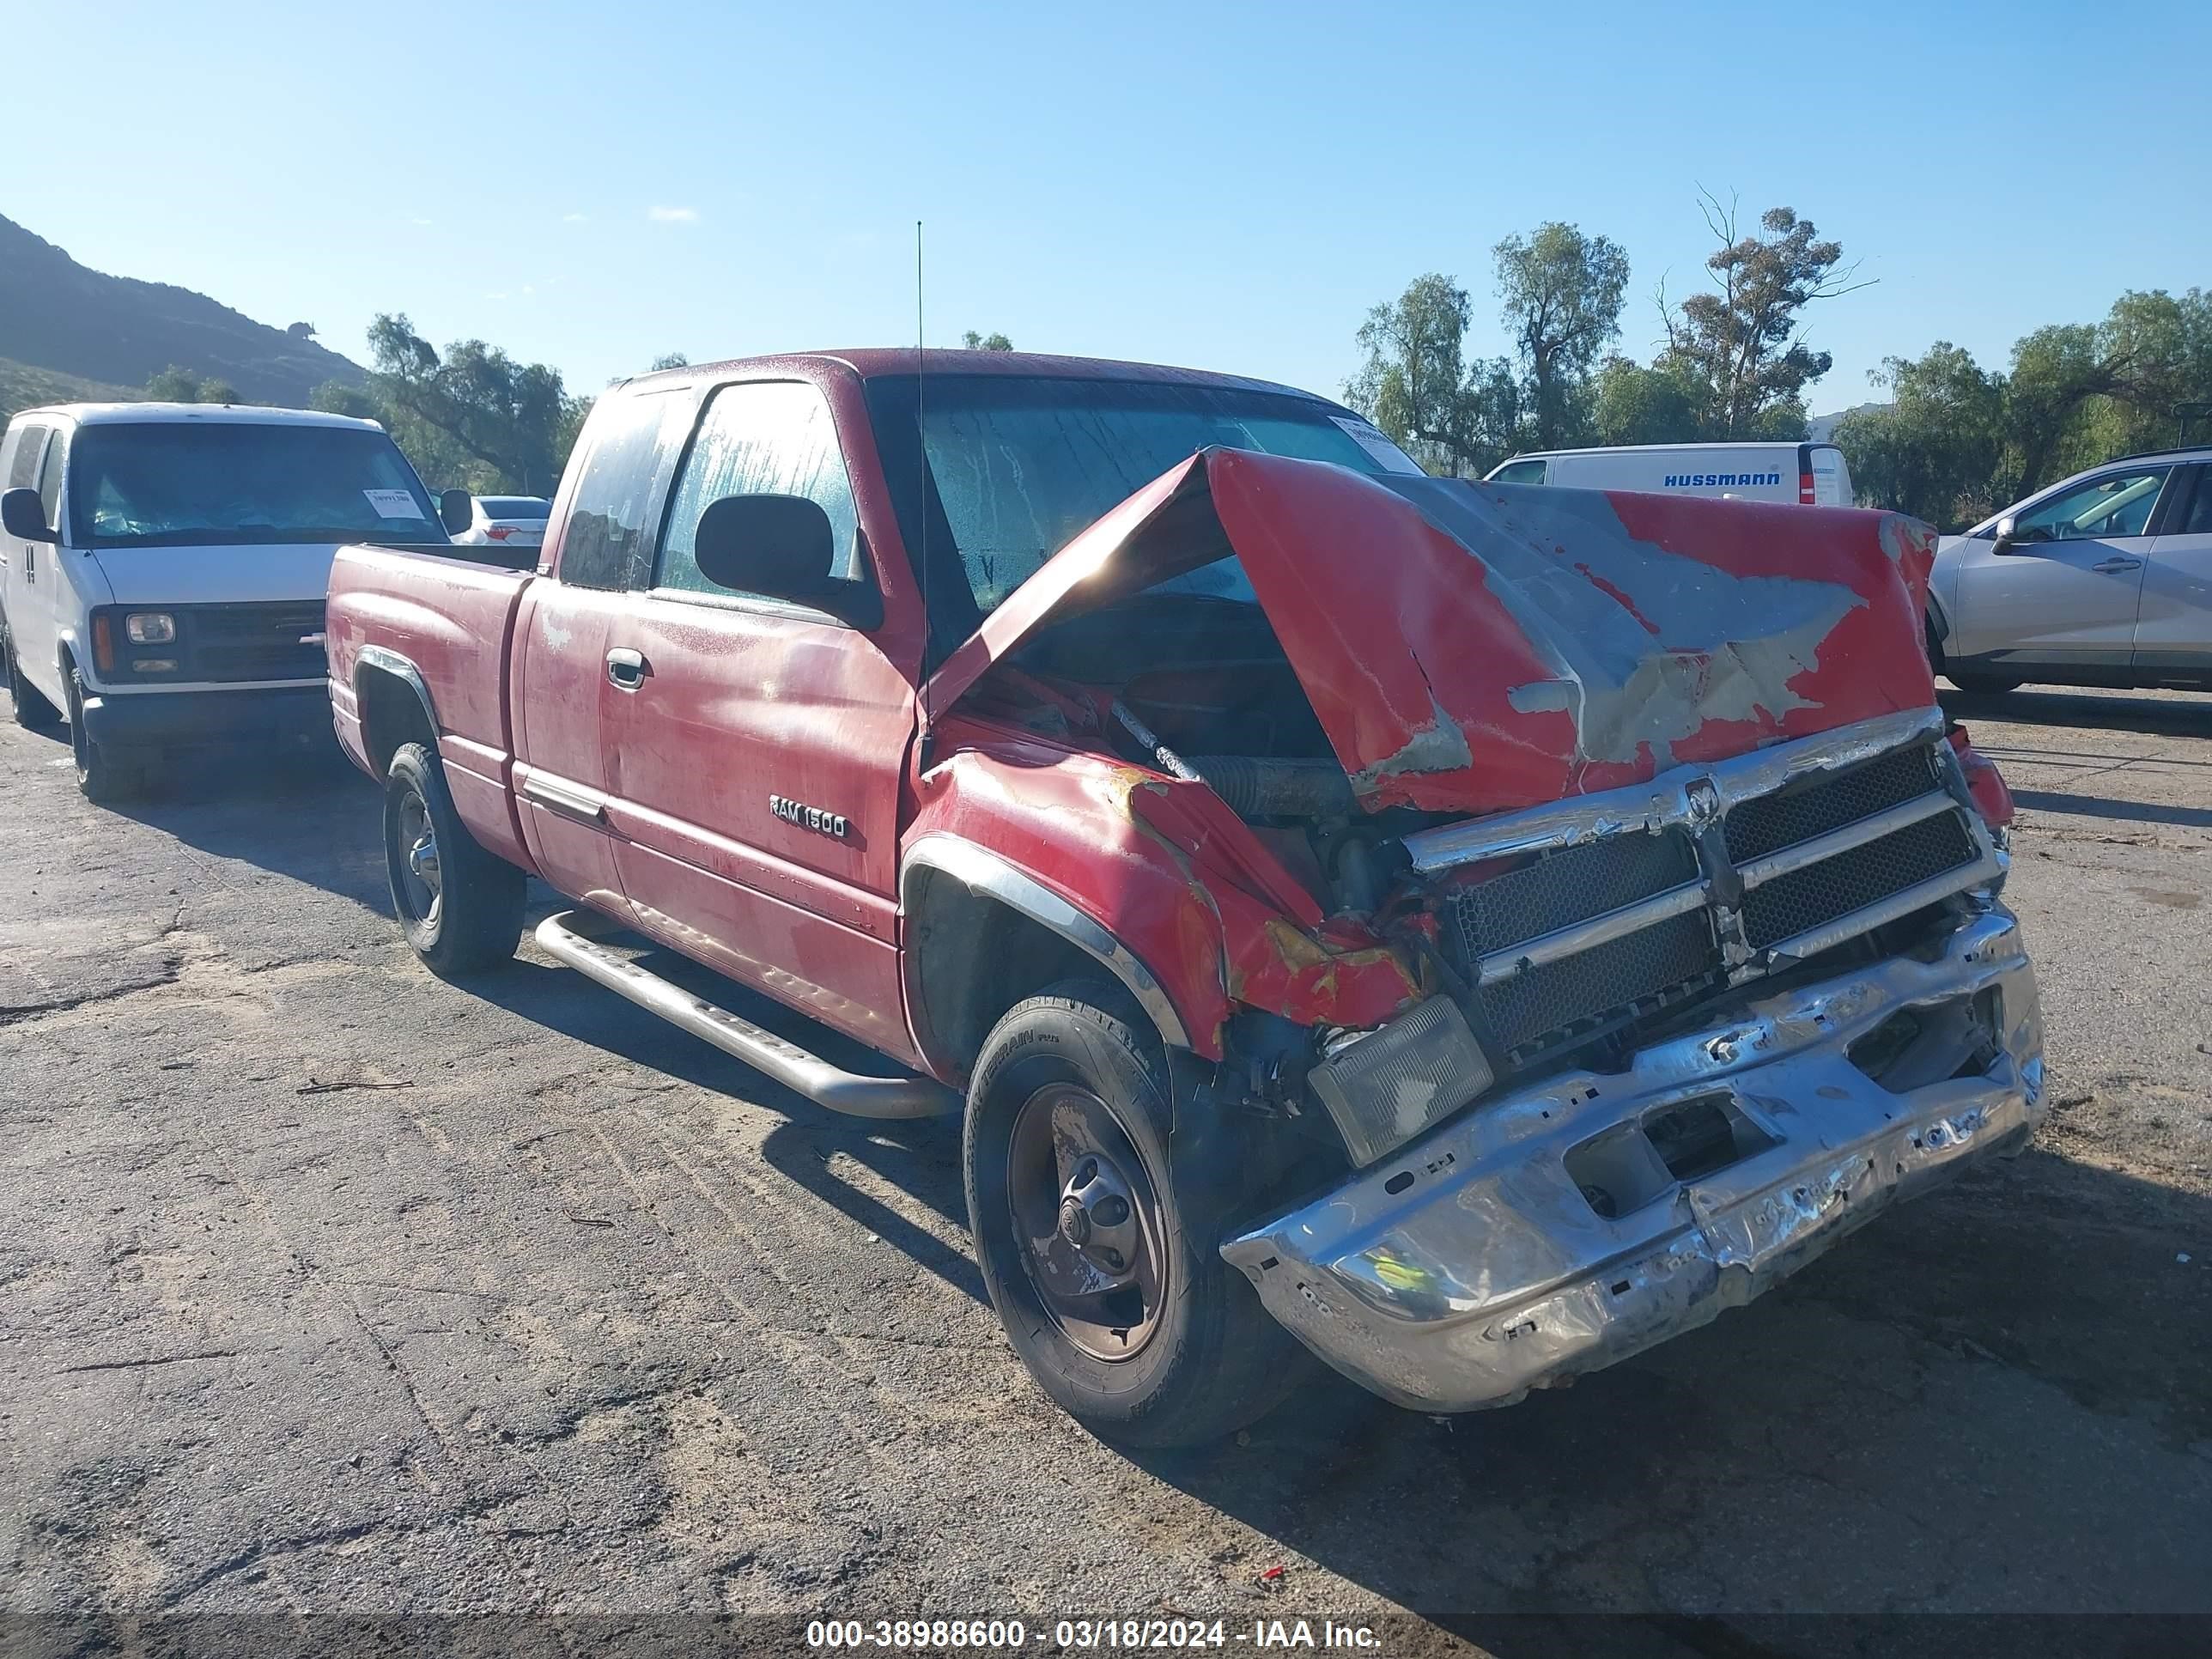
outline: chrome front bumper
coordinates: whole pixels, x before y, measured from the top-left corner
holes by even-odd
[[[2033,972],[2011,913],[1989,902],[1931,952],[1734,1005],[1731,1014],[1638,1053],[1621,1073],[1567,1073],[1473,1108],[1306,1206],[1222,1245],[1222,1255],[1248,1275],[1271,1314],[1339,1370],[1399,1405],[1438,1413],[1510,1404],[1530,1389],[1607,1365],[1739,1306],[1811,1260],[1898,1198],[1927,1188],[1972,1158],[2021,1150],[2044,1112],[2040,1019]],[[1608,1219],[1586,1196],[1568,1161],[1587,1175],[1592,1142],[1610,1146],[1687,1101],[1720,1101],[1753,1149],[1723,1169],[1672,1184]],[[1846,1051],[1903,1009],[1935,1010],[1994,988],[2001,1001],[1995,1056],[1984,1073],[1893,1093],[1854,1064]]]

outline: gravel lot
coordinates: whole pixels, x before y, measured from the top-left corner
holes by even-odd
[[[1196,1457],[1131,1459],[1091,1441],[1034,1392],[999,1333],[968,1252],[954,1129],[834,1119],[526,949],[512,970],[465,991],[420,970],[388,918],[371,787],[333,763],[270,775],[215,765],[125,816],[82,801],[58,742],[0,729],[0,1601],[36,1648],[83,1651],[116,1635],[100,1613],[483,1611],[985,1615],[1352,1619],[1389,1632],[1391,1652],[1445,1644],[1427,1618],[1502,1656],[1561,1652],[1554,1613],[1630,1613],[1642,1652],[1780,1655],[1832,1648],[1832,1627],[1765,1620],[1816,1612],[2212,1612],[2212,698],[2034,690],[1947,700],[2010,777],[2023,809],[2013,886],[2043,977],[2056,1111],[2026,1156],[1893,1213],[1767,1298],[1654,1354],[1498,1414],[1432,1422],[1330,1381],[1236,1443]]]

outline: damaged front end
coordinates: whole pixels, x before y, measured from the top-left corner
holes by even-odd
[[[1308,1195],[1222,1247],[1273,1316],[1336,1368],[1402,1405],[1469,1410],[1614,1361],[1751,1297],[1880,1209],[1982,1152],[2018,1150],[2041,1111],[2040,1027],[2033,975],[2002,890],[2002,780],[1945,726],[1917,640],[1930,536],[1898,517],[1376,477],[1274,457],[1208,451],[1133,495],[1014,592],[924,691],[933,724],[973,690],[981,716],[1043,730],[1130,769],[1117,817],[1170,860],[1218,948],[1218,992],[1169,978],[1195,1050],[1218,1064],[1215,1097],[1330,1153],[1283,1160]]]
[[[1465,992],[1431,999],[1331,1052],[1309,1077],[1314,1095],[1367,1157],[1355,1176],[1224,1246],[1273,1314],[1337,1368],[1401,1404],[1443,1412],[1509,1403],[1529,1389],[1607,1364],[1742,1303],[1829,1246],[1881,1207],[1983,1153],[2021,1148],[2042,1111],[2041,1034],[2034,982],[2015,921],[1996,897],[2007,866],[1932,710],[1668,774],[1652,787],[1410,837],[1417,867],[1437,878]]]

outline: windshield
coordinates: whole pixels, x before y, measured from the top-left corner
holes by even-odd
[[[434,510],[418,479],[386,434],[364,428],[215,422],[93,424],[82,428],[72,449],[68,483],[72,544],[87,549],[385,539],[443,541]]]
[[[544,520],[550,516],[550,501],[542,498],[486,496],[477,498],[487,516],[496,520]]]
[[[908,544],[920,545],[921,514],[927,511],[932,581],[957,580],[958,608],[933,591],[931,606],[940,629],[967,631],[1083,529],[1138,489],[1204,447],[1222,447],[1334,463],[1367,474],[1419,470],[1369,423],[1320,400],[1291,394],[1164,382],[930,375],[922,388],[920,424],[932,499],[915,501],[921,458],[914,454],[916,382],[911,375],[869,381],[871,410]],[[1224,561],[1161,585],[1161,589],[1251,601],[1250,587],[1233,561]]]

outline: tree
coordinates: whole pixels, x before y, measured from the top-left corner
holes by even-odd
[[[1701,201],[1705,222],[1722,246],[1705,260],[1717,291],[1692,295],[1672,313],[1662,309],[1668,337],[1664,356],[1694,377],[1705,394],[1705,434],[1715,440],[1803,436],[1803,388],[1826,374],[1832,361],[1829,353],[1810,349],[1802,338],[1806,307],[1870,285],[1851,280],[1856,266],[1844,266],[1841,243],[1817,240],[1814,226],[1785,206],[1771,209],[1760,217],[1760,234],[1739,234],[1737,206],[1704,191]]]
[[[1345,389],[1348,401],[1431,470],[1480,477],[1511,448],[1520,396],[1510,362],[1502,358],[1465,363],[1462,343],[1469,316],[1468,294],[1449,277],[1432,272],[1414,280],[1396,301],[1375,306],[1355,337],[1366,361]]]
[[[2051,325],[2034,331],[2014,343],[2009,372],[1984,371],[1962,349],[1942,341],[1918,360],[1890,359],[1874,378],[1893,392],[1889,405],[1847,416],[1836,429],[1863,500],[1912,512],[1942,526],[1971,522],[2065,475],[2126,453],[2179,441],[2179,410],[2212,399],[2212,294],[2192,289],[2179,298],[2161,291],[2123,293],[2101,324]]]
[[[656,372],[690,366],[690,360],[687,356],[680,352],[669,352],[654,358],[650,364],[650,370]]]
[[[1619,355],[1607,357],[1600,367],[1590,388],[1590,422],[1595,441],[1605,446],[1698,442],[1703,435],[1704,390],[1683,367],[1664,363],[1646,368]]]
[[[987,336],[970,329],[963,335],[963,344],[967,349],[1003,352],[1010,352],[1015,349],[1011,340],[1005,333],[994,331]]]
[[[1522,404],[1529,422],[1529,448],[1553,449],[1578,438],[1586,422],[1589,374],[1601,350],[1616,337],[1630,266],[1625,251],[1604,235],[1586,235],[1573,225],[1548,221],[1525,240],[1516,234],[1496,243],[1493,254],[1504,323],[1514,339],[1524,392]]]
[[[150,401],[234,404],[242,401],[238,392],[226,381],[212,377],[204,377],[193,370],[173,363],[148,380],[145,394]]]
[[[1892,393],[1888,406],[1851,412],[1838,422],[1833,439],[1845,453],[1858,498],[1864,503],[1903,511],[1946,528],[1972,521],[1991,508],[2004,436],[2004,378],[1984,372],[1965,349],[1941,340],[1917,361],[1891,356],[1869,378]]]
[[[580,419],[580,401],[567,394],[559,372],[542,363],[521,365],[480,340],[454,342],[442,356],[416,332],[404,313],[377,315],[368,333],[374,369],[369,389],[386,425],[420,470],[434,471],[441,483],[488,492],[549,493],[556,483]]]
[[[362,419],[381,420],[385,411],[367,387],[333,380],[319,384],[310,393],[308,405],[313,410]]]

